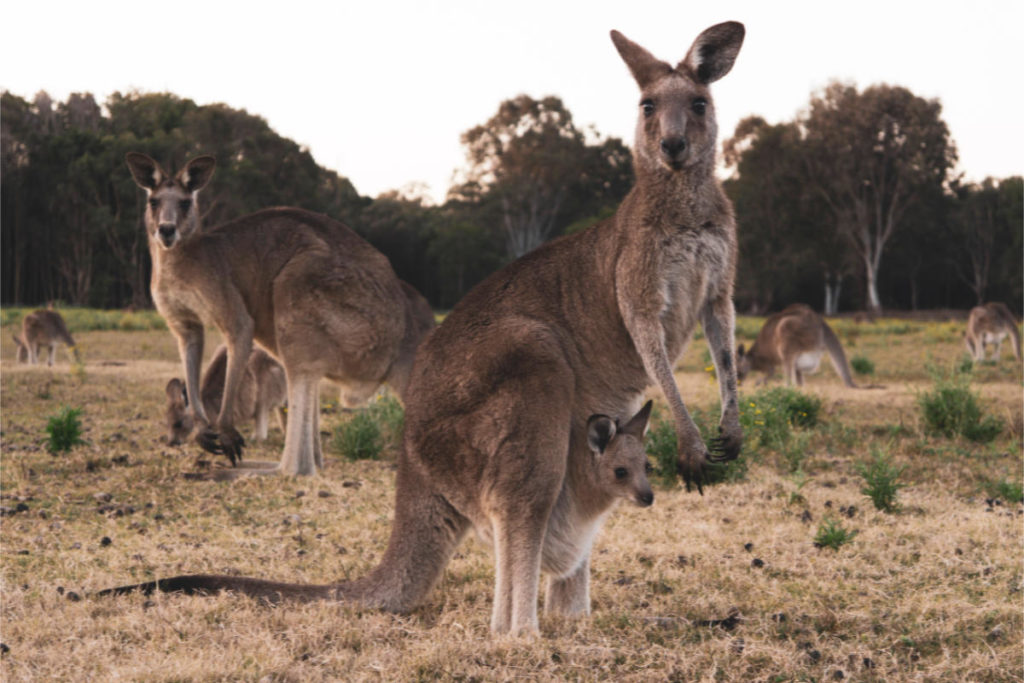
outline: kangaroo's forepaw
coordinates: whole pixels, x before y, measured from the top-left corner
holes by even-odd
[[[691,485],[695,485],[699,493],[703,496],[703,484],[707,483],[706,472],[708,466],[711,461],[711,456],[701,443],[699,450],[686,450],[680,448],[680,456],[677,462],[677,472],[683,479],[687,492],[691,491]]]
[[[742,433],[738,429],[726,431],[721,425],[719,428],[719,436],[711,439],[709,445],[710,457],[711,463],[722,463],[734,460],[738,457],[741,450],[743,438]]]
[[[216,455],[225,454],[219,440],[217,433],[208,427],[199,429],[195,437],[196,443],[206,451]]]
[[[224,455],[228,457],[234,467],[242,458],[245,441],[241,434],[237,430],[232,427],[221,429],[217,437],[221,448]]]

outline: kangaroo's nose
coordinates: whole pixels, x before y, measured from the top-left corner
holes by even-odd
[[[638,502],[644,507],[649,506],[653,503],[654,495],[652,491],[645,491],[647,492],[640,493],[637,497]]]
[[[672,137],[664,138],[660,141],[660,145],[663,152],[670,157],[674,157],[686,150],[687,143],[684,137]]]
[[[174,236],[177,227],[173,224],[161,224],[158,229],[159,235],[166,243],[172,240]]]

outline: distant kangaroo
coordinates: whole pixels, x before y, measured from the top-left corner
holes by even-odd
[[[564,603],[566,595],[553,588],[559,579],[577,574],[581,569],[589,574],[589,553],[606,516],[621,498],[644,508],[653,504],[654,496],[647,475],[651,468],[643,442],[652,405],[650,400],[624,426],[606,415],[592,415],[587,422],[587,444],[592,453],[586,462],[582,462],[573,488],[563,487],[552,510],[543,539],[541,569],[552,577],[545,605],[546,611],[586,614],[590,611],[589,594],[586,590],[573,596],[578,602]],[[104,590],[98,595],[121,594],[138,590],[148,594],[154,591],[197,593],[231,590],[274,601],[284,598],[301,599],[362,599],[365,590],[360,582],[314,585],[292,584],[220,575],[188,575]],[[493,547],[492,528],[477,528],[481,541]]]
[[[646,387],[657,382],[665,395],[676,426],[680,473],[700,490],[707,464],[738,457],[742,440],[737,401],[732,293],[736,258],[736,236],[732,207],[714,176],[717,125],[709,85],[729,72],[745,36],[742,24],[730,22],[710,27],[698,36],[684,59],[675,68],[613,30],[611,37],[642,91],[633,156],[637,182],[614,216],[584,231],[549,242],[488,277],[467,294],[419,347],[407,392],[403,446],[398,455],[395,516],[389,543],[380,565],[367,576],[343,587],[274,587],[274,591],[300,597],[341,597],[396,612],[410,611],[425,598],[471,525],[494,540],[496,575],[491,627],[494,632],[533,633],[537,631],[537,602],[547,534],[561,498],[585,490],[593,457],[587,422],[593,413],[621,417],[637,413]],[[673,364],[682,354],[700,320],[718,372],[722,410],[719,434],[710,454],[683,402],[673,374]],[[585,613],[589,582],[589,545],[582,543],[576,568],[549,581],[546,600],[565,615]],[[237,577],[216,577],[203,585],[265,595],[267,582]],[[575,503],[585,509],[597,503],[585,497]]]
[[[65,321],[57,311],[46,309],[40,309],[26,315],[22,322],[22,336],[14,335],[14,340],[17,346],[17,361],[36,365],[39,361],[42,349],[47,346],[49,350],[47,364],[52,367],[55,359],[57,346],[62,343],[68,346],[70,351],[76,360],[80,359],[75,342],[68,330]]]
[[[846,357],[839,340],[823,318],[807,305],[794,304],[768,318],[748,352],[741,344],[737,350],[737,366],[738,376],[741,382],[750,371],[759,371],[765,374],[764,381],[773,376],[777,367],[782,365],[788,385],[804,386],[804,374],[812,374],[818,371],[822,354],[827,352],[836,371],[848,387],[857,388],[852,378]]]
[[[228,353],[222,408],[213,426],[201,401],[191,402],[199,444],[208,451],[226,454],[233,463],[241,457],[244,441],[234,426],[238,391],[254,340],[284,366],[287,375],[289,414],[283,456],[277,470],[287,474],[311,475],[323,464],[319,432],[318,383],[323,376],[343,386],[350,397],[368,397],[385,381],[403,398],[415,349],[422,332],[408,298],[385,257],[343,224],[328,217],[295,208],[266,209],[212,228],[200,228],[196,195],[211,179],[215,164],[211,156],[193,158],[173,177],[147,155],[130,152],[125,159],[136,183],[148,193],[145,220],[152,263],[151,293],[157,308],[179,343],[188,396],[200,396],[199,368],[204,342],[204,323],[217,326],[226,341]]]
[[[995,344],[994,360],[999,361],[1002,341],[1009,335],[1012,343],[1014,355],[1017,361],[1021,361],[1021,341],[1016,319],[1007,306],[1000,302],[991,302],[971,309],[964,338],[967,349],[975,361],[984,361],[986,353],[985,348],[987,344]]]
[[[234,419],[236,424],[255,420],[255,436],[258,441],[266,440],[268,433],[268,417],[272,410],[276,412],[279,425],[284,432],[286,423],[283,408],[287,395],[287,386],[284,368],[261,349],[255,347],[251,353],[239,386]],[[192,432],[193,420],[188,408],[189,398],[183,381],[176,378],[169,381],[166,387],[168,402],[165,417],[167,429],[167,444],[180,445]],[[221,345],[215,352],[202,377],[200,396],[206,414],[214,419],[219,415],[227,364],[227,346]]]

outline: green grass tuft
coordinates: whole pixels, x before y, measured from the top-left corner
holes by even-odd
[[[814,539],[814,545],[819,548],[830,548],[837,551],[842,546],[850,542],[859,532],[855,530],[848,530],[843,527],[840,522],[830,517],[826,517],[819,526]]]
[[[871,360],[863,356],[858,356],[851,358],[850,365],[854,372],[860,375],[872,375],[875,371],[875,365]]]
[[[966,377],[962,374],[957,373],[948,378],[936,377],[933,390],[922,393],[918,398],[918,404],[921,409],[925,423],[929,431],[950,438],[961,436],[977,443],[987,443],[993,440],[1003,431],[1004,425],[1002,420],[995,416],[984,416],[976,394],[970,390]]]
[[[76,445],[86,443],[81,437],[82,427],[79,417],[82,409],[64,406],[60,413],[49,417],[46,428],[48,436],[47,449],[52,453],[66,452]]]
[[[860,490],[863,494],[871,499],[875,508],[884,512],[894,512],[898,510],[897,495],[900,488],[904,488],[905,484],[896,482],[906,466],[896,466],[892,464],[887,454],[881,450],[876,449],[873,453],[872,461],[858,464],[856,468],[858,472],[865,480],[865,486]]]
[[[332,443],[334,448],[344,457],[350,460],[380,459],[385,450],[395,447],[400,441],[404,420],[404,411],[399,402],[391,397],[374,399],[366,408],[355,413],[351,419],[337,427]]]

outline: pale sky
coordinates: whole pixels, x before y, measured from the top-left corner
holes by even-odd
[[[264,117],[275,131],[309,148],[318,163],[349,178],[363,196],[425,182],[429,195],[442,202],[454,170],[465,165],[459,134],[493,116],[501,100],[523,93],[536,97],[552,94],[562,97],[577,124],[632,142],[639,92],[607,35],[614,27],[673,65],[682,58],[698,32],[717,22],[734,19],[746,24],[747,36],[733,71],[713,86],[722,140],[730,135],[741,118],[755,113],[773,123],[790,120],[833,78],[864,87],[881,81],[903,86],[926,98],[939,98],[960,157],[959,169],[970,180],[1024,174],[1023,2],[975,0],[821,2],[598,0],[572,3],[553,0],[476,1],[250,2],[55,1],[6,3],[0,14],[0,88],[30,99],[39,89],[62,101],[72,92],[92,92],[100,104],[114,91],[169,91],[202,104],[220,102]]]

